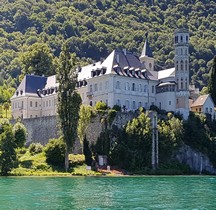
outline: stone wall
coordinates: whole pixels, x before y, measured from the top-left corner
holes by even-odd
[[[23,119],[22,122],[25,126],[27,129],[28,134],[27,141],[27,145],[28,145],[33,142],[36,143],[40,143],[43,145],[47,144],[49,139],[56,138],[60,137],[60,132],[57,125],[57,117],[55,116],[48,116],[44,117],[34,118]],[[88,127],[86,133],[87,139],[90,143],[95,143],[100,135],[101,131],[102,133],[103,126],[101,122],[102,115],[97,115],[97,116],[91,119],[91,122]],[[124,125],[130,120],[135,117],[134,113],[117,113],[117,114],[112,124],[112,125],[116,125],[119,129],[120,128]],[[76,153],[81,153],[82,151],[82,146],[79,141],[80,140],[76,139],[74,151]],[[12,124],[16,123],[13,119]]]
[[[177,160],[181,163],[188,165],[192,170],[201,174],[203,172],[207,172],[212,174],[216,174],[216,170],[213,166],[208,157],[200,152],[194,150],[190,147],[186,145],[183,145],[179,150],[176,155]]]
[[[54,138],[58,138],[60,135],[59,131],[57,127],[57,120],[56,116],[46,116],[48,117],[43,117],[33,118],[23,119],[22,122],[25,126],[27,130],[28,134],[27,139],[27,144],[29,144],[33,142],[38,143],[38,142],[44,145],[48,142],[49,139]],[[15,122],[16,121],[12,121],[13,125]]]

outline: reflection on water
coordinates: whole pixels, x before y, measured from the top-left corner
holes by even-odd
[[[66,177],[62,178],[58,177],[18,177],[0,178],[0,209],[14,209],[18,210],[29,209],[50,209],[54,210],[61,209],[72,209],[76,210],[81,209],[95,210],[108,209],[133,209],[137,210],[156,209],[216,209],[215,193],[216,191],[216,177],[202,176],[182,176],[152,177],[145,177]]]

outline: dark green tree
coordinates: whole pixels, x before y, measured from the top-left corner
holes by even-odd
[[[16,148],[15,139],[12,131],[12,127],[9,123],[5,123],[1,124],[0,122],[0,171],[1,175],[8,175],[9,173],[15,165],[17,157],[16,155],[15,146]]]
[[[209,87],[208,85],[209,90],[209,94],[210,93],[212,98],[214,102],[215,105],[216,103],[216,55],[213,60],[213,64],[211,69],[211,73],[209,81]]]
[[[85,135],[83,142],[83,153],[85,156],[85,163],[89,166],[91,166],[93,160],[92,157],[92,153],[90,149],[88,140],[87,139]]]
[[[46,160],[47,163],[53,165],[53,166],[57,166],[61,168],[63,168],[64,164],[65,156],[65,144],[61,138],[57,139],[50,139],[48,143],[45,148],[45,152]]]
[[[54,69],[53,60],[53,56],[50,49],[48,45],[41,43],[35,43],[28,48],[28,51],[22,54],[21,53],[20,60],[22,64],[22,73],[24,74],[28,74],[33,73],[37,75],[42,75],[49,76],[55,73]]]
[[[19,122],[17,122],[13,127],[13,131],[15,139],[15,142],[16,146],[20,148],[23,147],[26,141],[27,137],[27,130],[23,124]]]
[[[74,144],[77,137],[77,129],[79,117],[79,113],[80,107],[82,101],[80,96],[75,89],[77,80],[77,74],[75,68],[75,56],[70,54],[67,44],[63,44],[62,51],[60,55],[58,71],[59,86],[58,97],[58,111],[61,130],[63,135],[63,139],[66,145],[65,160],[65,170],[67,171],[69,167],[69,163],[68,159],[69,153],[72,149]]]

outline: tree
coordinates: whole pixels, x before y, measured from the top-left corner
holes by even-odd
[[[86,136],[85,135],[83,142],[83,153],[85,156],[85,163],[89,166],[91,166],[93,160],[92,157],[92,153],[89,147],[89,143],[87,139],[86,140]]]
[[[77,128],[79,117],[79,113],[81,102],[81,98],[75,89],[77,80],[77,74],[75,70],[75,56],[69,53],[68,47],[65,43],[62,48],[62,51],[60,55],[58,71],[59,86],[58,99],[58,112],[61,130],[63,135],[63,139],[66,145],[65,158],[65,170],[67,171],[69,167],[69,161],[68,159],[69,153],[72,149],[76,139],[77,135]]]
[[[7,102],[5,102],[4,105],[3,103],[4,109],[6,113],[6,119],[7,117],[7,113],[10,107],[9,103]]]
[[[19,122],[17,122],[13,127],[13,131],[15,139],[15,142],[16,146],[20,148],[23,147],[26,141],[27,137],[27,130],[23,124]]]
[[[15,139],[12,130],[12,126],[8,123],[0,123],[0,163],[0,173],[3,175],[8,175],[8,174],[12,169],[15,165],[17,157],[16,158],[16,153],[15,149],[16,145],[15,144]]]
[[[57,139],[50,139],[48,143],[45,148],[46,163],[47,162],[49,164],[63,168],[64,164],[65,154],[65,144],[61,138]]]
[[[209,82],[209,88],[208,86],[209,90],[209,94],[210,93],[212,98],[214,102],[215,105],[216,103],[216,57],[215,55],[213,62],[213,64],[211,70],[211,74]]]
[[[44,75],[49,76],[53,74],[54,74],[53,57],[53,56],[49,47],[48,46],[48,45],[41,43],[35,43],[28,48],[28,51],[22,54],[21,54],[20,58],[22,65],[22,73],[24,74],[28,74],[33,73],[37,75]]]
[[[90,121],[92,114],[92,108],[91,106],[81,105],[81,106],[80,110],[79,115],[78,130],[77,130],[79,138],[81,143],[83,143],[84,137],[86,133],[86,131],[90,122]]]

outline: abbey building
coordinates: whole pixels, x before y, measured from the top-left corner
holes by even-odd
[[[103,101],[110,107],[117,105],[121,106],[125,111],[136,110],[141,106],[148,110],[152,104],[161,109],[168,111],[180,112],[186,119],[189,113],[189,32],[184,29],[177,29],[174,33],[174,38],[175,56],[174,60],[175,66],[172,68],[156,71],[156,67],[152,51],[146,35],[145,43],[143,49],[139,57],[125,50],[115,50],[102,62],[97,62],[93,64],[78,68],[78,78],[77,89],[81,96],[83,104],[87,104],[93,106],[99,101]],[[32,75],[26,75],[15,93],[11,99],[12,105],[12,114],[14,118],[29,118],[56,115],[57,111],[57,98],[58,84],[55,76],[47,77]]]

